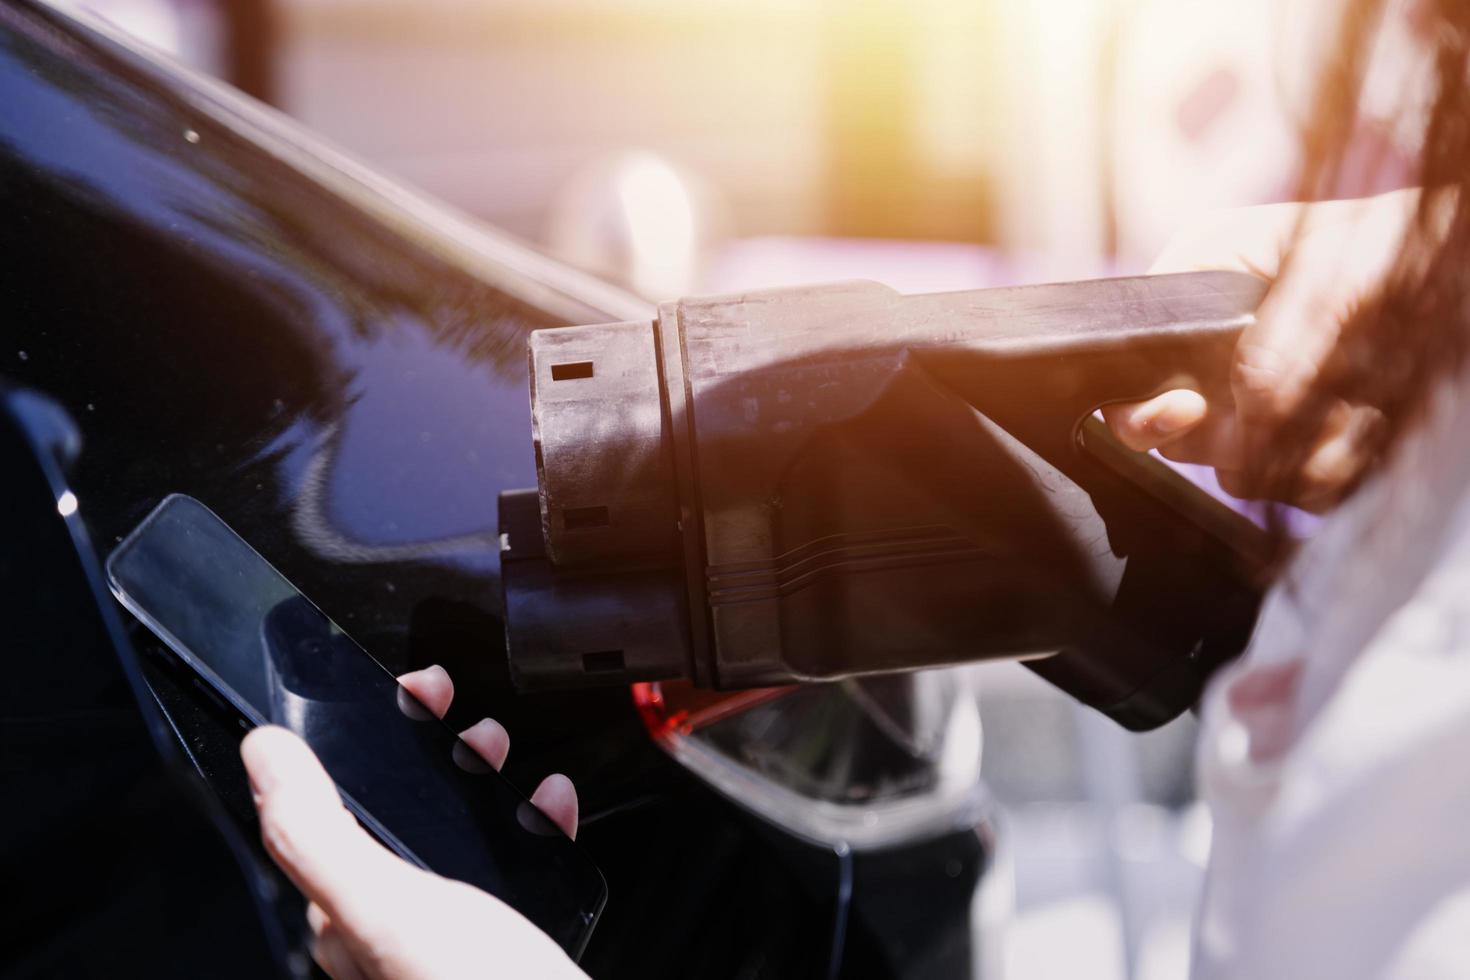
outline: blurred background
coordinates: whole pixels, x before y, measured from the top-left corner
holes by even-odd
[[[1296,125],[1306,112],[1319,53],[1330,47],[1338,0],[404,0],[76,0],[197,69],[230,81],[403,182],[650,299],[847,278],[874,278],[905,291],[931,291],[1143,271],[1174,230],[1211,210],[1290,199],[1298,163]],[[1210,826],[1191,789],[1192,719],[1140,738],[1086,712],[1014,664],[976,669],[984,737],[983,776],[1002,807],[1004,852],[1014,876],[1014,902],[998,918],[1010,977],[1182,977]],[[1413,12],[1395,9],[1378,51],[1344,194],[1387,189],[1408,180],[1415,154],[1400,108],[1415,53]]]

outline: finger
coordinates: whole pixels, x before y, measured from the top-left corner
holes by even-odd
[[[575,839],[578,825],[578,801],[575,788],[570,779],[560,774],[553,774],[543,780],[531,797],[531,802],[559,827],[570,838]]]
[[[1220,488],[1229,496],[1246,501],[1266,501],[1285,504],[1312,513],[1322,513],[1334,506],[1341,496],[1343,486],[1320,486],[1301,480],[1290,486],[1276,487],[1263,483],[1246,470],[1216,470],[1215,475]]]
[[[1276,204],[1222,211],[1206,216],[1170,240],[1149,271],[1154,274],[1226,269],[1246,272],[1270,279],[1279,273],[1282,256],[1293,237],[1304,211],[1301,204]]]
[[[1400,253],[1404,226],[1415,215],[1420,195],[1412,190],[1357,200],[1318,203],[1301,212],[1304,221],[1291,231],[1289,255],[1253,323],[1244,330],[1238,349],[1239,373],[1234,380],[1237,402],[1249,428],[1259,422],[1276,423],[1290,417],[1338,344],[1343,324],[1378,287]]]
[[[313,958],[333,980],[366,980],[367,974],[357,964],[349,944],[340,931],[328,919],[322,930],[315,935],[311,950]]]
[[[1355,305],[1361,290],[1346,289],[1332,272],[1340,266],[1333,255],[1314,255],[1309,270],[1289,268],[1273,287],[1237,343],[1230,383],[1237,407],[1247,429],[1274,426],[1292,417],[1337,346],[1343,324]]]
[[[1239,499],[1250,499],[1254,496],[1251,492],[1245,473],[1239,470],[1216,469],[1215,474],[1216,480],[1220,487],[1227,495]]]
[[[1186,389],[1175,389],[1143,402],[1121,403],[1104,406],[1103,416],[1113,433],[1123,444],[1136,451],[1146,451],[1161,447],[1180,437],[1204,420],[1208,411],[1206,400],[1197,392]]]
[[[1378,410],[1363,406],[1352,407],[1340,402],[1330,414],[1322,436],[1313,448],[1301,468],[1295,503],[1307,510],[1321,512],[1331,508],[1357,480],[1369,462],[1365,447],[1371,444],[1373,431],[1386,422]]]
[[[1212,405],[1206,418],[1179,438],[1160,448],[1160,452],[1165,458],[1176,462],[1199,464],[1230,470],[1244,468],[1245,450],[1238,417],[1232,408]]]
[[[313,936],[320,936],[330,921],[326,914],[315,901],[309,903],[307,910],[307,920]]]
[[[1264,470],[1247,466],[1243,450],[1236,463],[1217,467],[1217,479],[1223,489],[1233,497],[1273,499],[1313,512],[1322,512],[1333,507],[1356,482],[1368,463],[1366,446],[1372,445],[1375,427],[1385,424],[1383,417],[1377,410],[1364,406],[1351,407],[1342,402],[1333,408],[1309,450],[1290,476],[1280,484]]]
[[[336,980],[345,980],[362,976],[362,971],[358,969],[343,941],[340,931],[334,928],[330,919],[318,904],[311,902],[307,909],[307,919],[312,935],[311,954],[325,972]]]
[[[1242,334],[1236,348],[1231,371],[1231,388],[1236,410],[1246,428],[1267,431],[1292,417],[1317,376],[1323,360],[1327,355],[1322,338],[1326,332],[1337,330],[1332,324],[1303,325],[1294,335],[1288,329],[1278,327],[1279,317],[1264,315]]]
[[[498,771],[502,768],[508,756],[510,745],[509,736],[505,728],[493,719],[485,718],[459,734],[460,739],[470,746],[484,761]]]
[[[319,905],[327,917],[340,924],[355,916],[371,916],[372,897],[391,887],[400,863],[365,832],[342,804],[335,785],[310,749],[295,734],[273,725],[252,730],[241,743],[241,751],[259,811],[263,843],[272,857],[308,900]]]
[[[437,717],[442,719],[451,706],[454,695],[454,687],[451,677],[445,669],[438,665],[432,665],[426,668],[401,675],[396,679],[406,689]]]

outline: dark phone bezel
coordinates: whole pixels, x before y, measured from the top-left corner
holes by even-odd
[[[241,723],[241,733],[271,723],[206,664],[195,656],[187,645],[133,600],[118,580],[114,565],[168,508],[179,503],[198,508],[215,522],[336,630],[352,647],[398,686],[398,695],[423,709],[426,721],[431,719],[458,744],[473,752],[457,733],[398,682],[396,676],[325,613],[303,591],[204,502],[183,493],[172,493],[163,498],[108,554],[105,564],[108,588],[123,607],[159,639],[169,658],[190,671],[216,700],[234,714]],[[418,855],[338,785],[338,794],[359,824],[396,854],[416,867],[433,871]],[[582,854],[584,863],[598,885],[595,901],[588,903],[586,924],[576,942],[566,949],[575,959],[581,955],[606,904],[608,888],[600,869],[573,841],[562,834],[566,844]],[[530,800],[500,773],[491,771],[502,787],[522,804],[531,805]]]

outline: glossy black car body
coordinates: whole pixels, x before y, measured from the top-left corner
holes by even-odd
[[[990,850],[972,825],[862,854],[802,839],[733,805],[654,746],[626,690],[520,697],[508,685],[498,607],[497,492],[535,483],[524,372],[526,334],[537,327],[644,315],[641,302],[446,214],[323,150],[261,107],[38,4],[0,6],[0,379],[50,396],[75,420],[85,446],[71,479],[89,532],[103,554],[171,491],[206,502],[382,661],[399,670],[441,662],[455,675],[458,693],[450,722],[497,716],[515,736],[507,775],[524,786],[550,770],[570,774],[582,793],[582,841],[607,876],[611,899],[583,963],[593,975],[696,976],[964,975],[975,961],[971,905]],[[147,678],[199,773],[211,782],[253,847],[252,811],[236,752],[239,731],[134,625],[131,639],[147,659]],[[13,969],[39,972],[84,931],[62,907],[36,920]],[[211,974],[257,936],[245,929],[216,937],[196,975]],[[299,947],[299,907],[281,880],[274,913]],[[230,890],[179,879],[177,901],[206,906]],[[127,870],[119,841],[116,868],[99,869],[98,887]],[[68,805],[61,796],[29,801],[39,812]],[[276,956],[283,972],[305,961]]]

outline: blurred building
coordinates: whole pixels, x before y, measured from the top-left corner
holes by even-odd
[[[127,22],[188,59],[236,82],[388,172],[534,242],[550,241],[559,202],[631,151],[653,154],[691,182],[704,223],[701,240],[813,236],[981,244],[1027,257],[1026,279],[1144,266],[1173,230],[1201,211],[1281,199],[1291,193],[1298,126],[1316,68],[1332,43],[1336,0],[619,0],[71,0]],[[1381,123],[1364,137],[1391,161],[1410,155],[1389,84]],[[1413,56],[1400,31],[1383,47],[1391,80]]]

